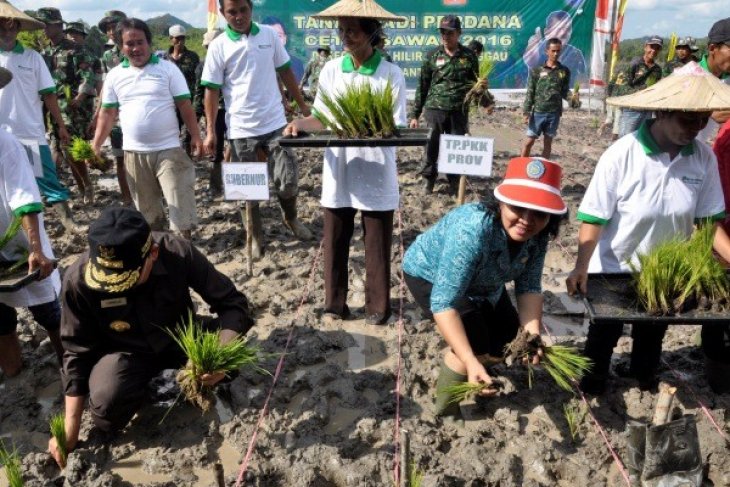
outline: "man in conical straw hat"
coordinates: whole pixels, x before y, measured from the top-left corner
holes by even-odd
[[[390,297],[390,258],[394,210],[399,206],[399,194],[394,147],[338,147],[325,150],[321,201],[324,217],[325,302],[323,317],[328,323],[351,317],[347,304],[349,247],[354,228],[355,214],[360,211],[365,235],[366,275],[366,323],[376,325],[386,323],[391,316]],[[327,62],[320,73],[318,90],[313,107],[316,116],[332,117],[323,100],[323,95],[335,98],[352,86],[368,84],[375,90],[392,89],[394,104],[394,120],[398,126],[406,126],[406,88],[403,73],[397,66],[385,60],[376,47],[383,35],[381,22],[403,20],[371,0],[341,0],[313,17],[320,19],[334,19],[338,21],[338,31],[346,55]],[[323,125],[315,115],[290,122],[283,134],[296,136],[299,131],[323,130]]]
[[[647,254],[658,245],[674,238],[691,236],[696,222],[711,222],[715,225],[725,216],[725,205],[715,156],[709,146],[695,138],[706,125],[711,112],[730,108],[730,88],[693,62],[652,86],[634,94],[607,99],[607,104],[619,107],[656,112],[656,119],[644,121],[638,130],[619,139],[600,158],[577,215],[581,222],[577,262],[566,282],[569,294],[586,292],[589,273],[631,272],[630,262],[639,267],[638,254]],[[623,325],[591,324],[584,354],[595,362],[591,374],[584,378],[582,386],[587,392],[600,393],[605,388],[612,351],[622,333]],[[666,325],[633,326],[632,335],[634,339],[629,374],[639,380],[642,387],[653,388]],[[715,230],[715,250],[725,258],[730,258],[730,240],[724,232]]]
[[[44,29],[45,25],[22,12],[4,0],[0,0],[0,66],[13,72],[14,80],[0,92],[0,120],[7,124],[17,138],[38,146],[42,166],[34,173],[45,202],[54,208],[67,231],[75,232],[75,227],[68,204],[69,190],[59,182],[46,135],[42,106],[47,108],[58,128],[58,136],[63,145],[68,145],[70,137],[61,114],[56,93],[57,88],[45,62],[39,53],[23,46],[17,40],[17,36],[20,31],[28,31]]]

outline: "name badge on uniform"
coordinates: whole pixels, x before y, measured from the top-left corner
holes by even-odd
[[[131,325],[125,321],[117,320],[118,321],[113,321],[110,325],[110,327],[113,331],[122,333],[131,329]]]
[[[440,56],[436,58],[436,66],[439,67],[444,66],[442,65],[446,64],[446,59]]]
[[[549,76],[548,75],[549,73],[545,71],[541,71],[540,74],[541,79],[543,77]]]
[[[127,305],[127,300],[125,297],[101,300],[100,305],[102,309],[108,308],[119,307]]]

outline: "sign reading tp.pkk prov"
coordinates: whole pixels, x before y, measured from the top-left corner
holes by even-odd
[[[224,187],[224,195],[226,200],[249,201],[264,201],[269,199],[269,192],[267,163],[261,163],[257,162],[247,163],[233,162],[222,164],[222,172]]]
[[[438,172],[446,174],[457,174],[487,177],[491,175],[493,159],[493,139],[442,134],[440,138],[438,165]]]

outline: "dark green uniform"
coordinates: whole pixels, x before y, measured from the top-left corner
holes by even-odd
[[[671,75],[675,69],[685,66],[688,62],[693,61],[698,62],[698,59],[693,55],[691,55],[686,62],[675,58],[675,59],[665,64],[663,71],[663,76],[665,77]]]
[[[200,62],[199,55],[185,47],[181,55],[177,60],[172,57],[173,51],[173,47],[169,47],[167,59],[177,65],[180,70],[183,74],[186,80],[190,93],[193,94],[195,90],[196,82],[196,70]]]
[[[546,65],[533,68],[530,72],[523,111],[527,116],[535,112],[540,113],[562,113],[562,99],[568,99],[571,75],[570,70],[558,61],[556,66],[552,68]]]
[[[101,69],[104,79],[110,70],[119,65],[124,57],[117,45],[114,45],[103,53],[100,61],[101,65]],[[112,147],[112,154],[116,157],[122,157],[123,153],[122,149],[123,139],[121,128],[118,123],[118,121],[116,121],[110,133],[110,139]]]
[[[309,61],[305,69],[304,74],[300,83],[301,87],[309,80],[309,84],[308,97],[313,100],[316,96],[318,84],[318,79],[321,71],[324,66],[329,60],[329,58],[324,58],[318,54],[315,58]]]
[[[629,65],[625,73],[626,83],[626,92],[622,94],[631,94],[642,90],[658,82],[662,77],[662,68],[658,63],[654,63],[651,67],[645,63],[643,57],[636,57]]]

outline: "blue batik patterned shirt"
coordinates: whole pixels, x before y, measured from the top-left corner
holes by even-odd
[[[421,278],[433,284],[431,296],[431,312],[436,313],[451,309],[462,312],[473,308],[486,300],[495,305],[499,299],[507,282],[514,281],[516,294],[542,293],[541,278],[548,240],[548,235],[538,235],[524,243],[515,257],[510,261],[508,238],[500,219],[480,203],[466,204],[451,211],[434,226],[418,237],[405,253],[403,271],[412,276]]]

